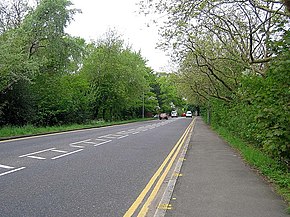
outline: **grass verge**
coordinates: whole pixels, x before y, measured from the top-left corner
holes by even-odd
[[[0,129],[0,139],[3,139],[12,137],[25,136],[42,134],[51,133],[61,132],[66,131],[82,129],[93,128],[108,126],[115,125],[130,123],[141,121],[151,120],[153,119],[132,119],[134,120],[120,121],[113,122],[97,121],[92,121],[86,124],[82,124],[62,125],[58,126],[42,127],[36,127],[32,125],[28,125],[21,127],[9,126],[5,126],[1,128]]]
[[[229,131],[224,128],[215,128],[214,130],[225,140],[234,148],[238,150],[246,162],[255,169],[266,178],[268,182],[272,184],[278,194],[282,196],[287,203],[288,207],[287,211],[290,215],[290,175],[288,167],[284,164],[280,162],[276,161],[265,154],[260,150],[252,146],[247,144],[240,139],[231,134]]]

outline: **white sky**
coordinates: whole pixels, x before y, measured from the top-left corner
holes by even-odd
[[[92,40],[96,40],[103,36],[109,29],[115,29],[122,37],[125,41],[126,44],[132,45],[133,50],[138,51],[140,50],[143,57],[148,60],[148,65],[156,71],[158,72],[165,71],[170,68],[168,64],[169,59],[162,50],[155,49],[157,41],[161,38],[159,38],[156,27],[151,26],[147,28],[146,19],[143,14],[138,14],[139,8],[136,4],[140,0],[71,0],[75,8],[82,10],[82,13],[74,16],[74,20],[67,29],[67,32],[73,36],[80,36],[88,41]]]

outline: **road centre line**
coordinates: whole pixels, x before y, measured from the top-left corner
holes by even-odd
[[[70,145],[73,145],[82,143],[92,140],[90,139],[86,139],[88,140],[77,141],[79,142],[70,143]]]
[[[70,147],[77,148],[86,148],[83,146],[77,145],[73,145],[69,144]]]
[[[0,174],[0,176],[2,176],[15,172],[25,169],[27,167],[21,167],[19,168],[5,172]]]
[[[119,132],[115,133],[117,134],[127,134],[127,132],[125,131],[121,131]]]
[[[51,158],[53,160],[61,158],[69,155],[74,154],[83,150],[84,149],[81,149],[71,152],[61,155]]]
[[[94,144],[95,147],[98,146],[111,142],[113,140],[109,140],[102,142],[95,145]]]
[[[93,142],[88,142],[90,141],[86,142],[83,142],[87,144],[91,144],[95,145],[97,143]]]
[[[97,138],[103,138],[114,139],[120,137],[120,135],[110,134],[106,134],[108,135],[101,136]]]
[[[179,147],[181,147],[182,142],[187,135],[191,127],[191,124],[190,124],[180,138],[171,151],[158,169],[147,184],[143,190],[140,194],[135,201],[127,211],[124,216],[124,217],[128,217],[132,216],[137,209],[140,205],[144,199],[145,197],[153,186],[153,185],[167,164],[178,148]]]
[[[0,163],[0,168],[9,169],[14,169],[15,167],[8,166],[6,165],[1,165]]]
[[[94,140],[96,140],[99,141],[97,140],[102,141],[109,141],[106,139],[102,139],[98,138]]]
[[[43,160],[47,159],[46,158],[37,156],[26,156],[26,157],[34,159]]]
[[[141,133],[139,131],[137,132],[132,133],[133,135]]]
[[[50,151],[61,153],[67,153],[68,151],[59,150],[55,149],[54,149]]]
[[[130,135],[125,135],[123,136],[122,136],[116,139],[120,139],[128,137]]]
[[[86,142],[91,140],[92,139],[89,139],[80,141],[72,143],[71,143],[68,145],[74,148],[84,148],[84,146],[78,145],[75,144],[87,143]]]
[[[25,157],[36,154],[41,153],[55,149],[56,148],[49,148],[51,149],[47,149],[35,152],[26,154],[24,155],[19,156],[20,158]]]

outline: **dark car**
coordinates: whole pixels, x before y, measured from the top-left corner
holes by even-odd
[[[159,113],[159,118],[160,120],[164,119],[168,120],[168,116],[167,113],[161,113],[160,115]]]

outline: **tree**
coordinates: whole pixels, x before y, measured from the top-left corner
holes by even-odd
[[[211,113],[211,123],[215,128],[223,127],[237,136],[260,148],[272,157],[289,160],[289,137],[286,132],[289,122],[289,84],[289,71],[287,67],[289,63],[289,13],[286,9],[290,1],[254,0],[230,1],[226,0],[202,0],[192,1],[188,0],[168,1],[153,0],[141,3],[141,10],[146,13],[152,11],[157,12],[167,19],[161,25],[160,31],[164,41],[160,44],[164,49],[173,50],[173,56],[179,64],[177,81],[179,90],[186,93],[189,101],[202,106],[206,110]]]
[[[32,9],[29,5],[27,0],[14,0],[10,1],[0,1],[0,35],[9,30],[19,28],[22,22],[25,17]]]
[[[91,49],[90,53],[84,62],[84,66],[82,72],[86,74],[91,84],[91,87],[95,97],[93,102],[92,102],[95,113],[94,117],[98,119],[98,117],[111,120],[112,119],[118,119],[122,116],[122,112],[138,107],[142,98],[143,93],[148,91],[148,85],[145,79],[146,74],[148,70],[143,59],[140,54],[132,51],[128,48],[124,48],[123,42],[115,32],[110,31],[104,40],[101,40],[95,44],[91,45]]]
[[[208,99],[208,97],[214,97],[228,102],[232,100],[232,95],[234,91],[240,85],[239,79],[246,74],[250,74],[264,76],[267,71],[269,61],[275,56],[270,43],[279,40],[283,34],[287,31],[287,22],[289,17],[282,2],[272,1],[253,1],[249,0],[239,1],[227,1],[223,0],[215,1],[211,0],[185,1],[152,1],[148,4],[144,2],[141,4],[143,12],[147,13],[151,10],[159,13],[168,18],[161,26],[161,34],[165,40],[160,45],[167,50],[173,49],[175,58],[180,64],[179,72],[184,79],[183,84],[190,83],[188,89],[198,98]]]
[[[157,79],[160,88],[160,92],[157,96],[159,99],[159,104],[161,108],[161,110],[168,113],[173,110],[178,110],[178,108],[182,108],[184,105],[182,100],[182,96],[180,96],[177,90],[176,83],[175,84],[176,79],[174,74],[166,74],[162,75],[161,73]]]
[[[48,73],[56,74],[57,73],[66,73],[72,69],[72,63],[76,62],[77,54],[76,50],[80,51],[81,40],[77,40],[67,35],[63,30],[71,20],[73,15],[78,11],[74,9],[68,9],[71,5],[70,1],[66,0],[43,0],[32,10],[26,10],[27,14],[23,18],[19,19],[17,25],[10,25],[8,21],[5,31],[0,36],[0,79],[0,108],[3,110],[12,103],[14,99],[8,96],[7,93],[11,96],[16,95],[8,93],[14,90],[19,85],[29,85],[33,82],[37,82],[41,74]],[[21,89],[30,90],[24,87]],[[23,104],[18,106],[26,107]],[[77,70],[75,65],[73,70]],[[30,101],[25,102],[30,104]],[[10,18],[6,20],[13,20]]]

